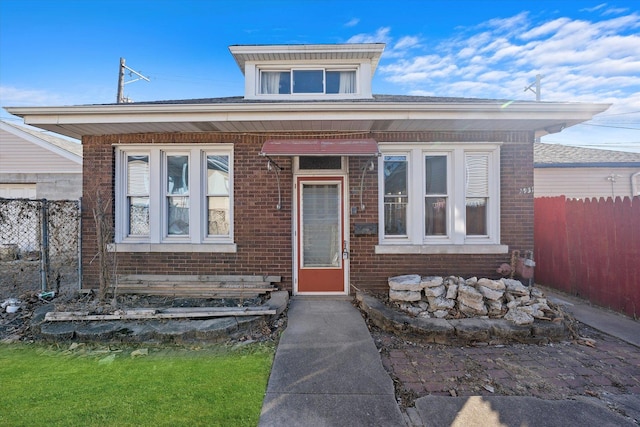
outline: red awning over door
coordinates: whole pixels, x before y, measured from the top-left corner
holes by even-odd
[[[270,139],[265,142],[259,155],[268,156],[368,156],[379,155],[379,150],[377,142],[373,139]]]

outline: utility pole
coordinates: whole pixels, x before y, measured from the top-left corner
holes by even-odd
[[[124,90],[124,85],[130,83],[140,80],[150,81],[150,79],[144,76],[138,72],[126,66],[124,58],[120,58],[119,75],[118,81],[117,102],[118,104],[127,102],[123,94]],[[129,81],[124,81],[125,73],[125,69],[128,70],[130,75],[134,74],[139,77]]]
[[[536,96],[536,102],[540,102],[541,98],[541,80],[544,76],[540,74],[536,74],[536,81],[528,86],[527,85],[524,89],[525,93],[528,90],[532,91]],[[535,90],[531,88],[535,85]]]
[[[118,83],[117,99],[117,103],[121,103],[123,102],[124,80],[125,60],[124,58],[120,58],[119,74]]]

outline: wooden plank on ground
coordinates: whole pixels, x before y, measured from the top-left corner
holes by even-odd
[[[53,322],[58,321],[96,321],[123,320],[186,319],[221,317],[251,316],[266,315],[272,315],[276,314],[276,310],[255,308],[250,310],[246,308],[235,308],[232,310],[207,310],[184,312],[165,312],[149,313],[150,310],[140,311],[131,310],[116,312],[112,314],[97,315],[88,314],[85,312],[50,312],[45,315],[45,321]]]
[[[172,275],[132,274],[130,275],[118,275],[118,282],[128,281],[139,282],[163,282],[167,281],[194,282],[250,282],[272,283],[281,281],[281,276],[246,275]]]

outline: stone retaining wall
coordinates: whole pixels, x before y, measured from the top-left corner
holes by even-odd
[[[505,319],[476,318],[456,319],[444,319],[420,317],[414,317],[391,308],[375,297],[360,292],[356,294],[356,299],[360,307],[366,314],[370,322],[381,329],[407,337],[433,343],[462,345],[481,342],[493,345],[514,342],[522,343],[543,344],[554,341],[561,341],[569,338],[569,330],[564,321],[551,321],[535,320],[531,325],[517,325]]]
[[[437,276],[402,275],[389,278],[389,299],[402,311],[419,318],[455,319],[464,318],[483,318],[504,319],[518,325],[532,325],[535,319],[550,321],[561,318],[562,314],[555,311],[547,304],[547,300],[538,288],[524,286],[519,280],[507,279],[495,280],[475,277],[467,279],[451,276],[445,278]]]

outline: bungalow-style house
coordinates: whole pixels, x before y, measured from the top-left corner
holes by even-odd
[[[0,124],[0,198],[16,198],[62,200],[67,199],[76,200],[82,196],[82,147],[79,142],[74,142],[64,138],[3,120]]]
[[[607,104],[553,103],[417,96],[373,95],[371,82],[385,45],[374,44],[291,45],[233,45],[229,49],[245,78],[245,96],[122,104],[55,107],[12,107],[6,109],[31,125],[81,139],[84,148],[83,257],[83,288],[98,286],[98,265],[90,262],[97,252],[96,231],[91,212],[97,190],[110,205],[115,233],[110,249],[118,253],[117,269],[120,274],[188,275],[281,275],[281,286],[295,294],[350,294],[355,289],[387,289],[388,276],[412,273],[427,275],[496,276],[496,267],[509,260],[511,250],[533,250],[533,193],[522,190],[533,187],[533,146],[535,138],[586,121],[608,108]]]
[[[587,198],[608,198],[640,196],[640,153],[585,148],[557,144],[535,143],[534,148],[534,197],[545,197],[564,196],[568,198],[582,199]]]

